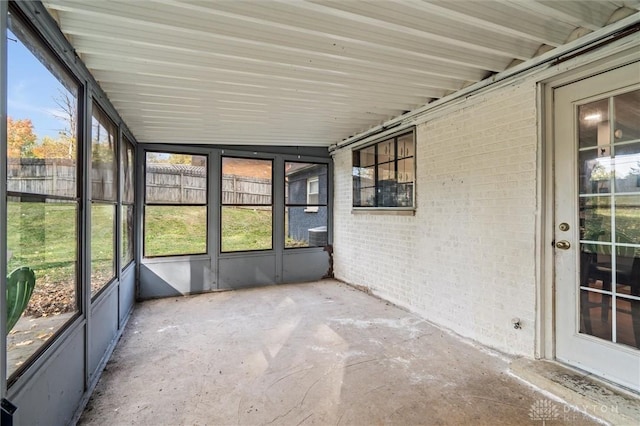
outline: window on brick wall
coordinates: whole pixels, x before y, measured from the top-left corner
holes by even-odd
[[[373,144],[353,151],[353,207],[384,208],[414,208],[414,190],[415,164],[414,159],[415,147],[414,129],[384,139]]]

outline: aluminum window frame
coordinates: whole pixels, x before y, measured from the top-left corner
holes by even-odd
[[[219,219],[218,228],[219,242],[218,253],[223,256],[228,255],[273,252],[276,248],[276,238],[275,240],[276,229],[275,194],[274,190],[275,177],[276,173],[275,168],[277,163],[275,158],[267,157],[252,157],[247,155],[224,153],[224,151],[220,154],[219,167]],[[270,204],[223,203],[223,181],[224,171],[223,167],[225,158],[231,158],[245,160],[252,160],[267,161],[271,163],[271,177]],[[271,207],[271,247],[267,249],[231,250],[223,251],[223,234],[222,230],[223,224],[223,211],[224,207],[252,207],[250,206],[261,207]]]
[[[416,128],[412,126],[384,136],[368,143],[352,149],[352,206],[353,212],[364,211],[389,211],[410,212],[415,211],[417,207],[416,196],[416,180],[417,157]],[[398,162],[411,158],[413,161],[411,187],[411,206],[379,206],[379,194],[381,190],[379,183],[379,165],[393,163],[395,176],[394,180],[396,185],[398,184]],[[359,155],[362,151],[374,147],[374,151],[373,155],[374,161],[372,164],[364,167],[372,167],[374,172],[373,176],[375,201],[373,206],[356,205],[356,189],[361,189],[361,187],[356,185],[356,179],[361,178],[355,174],[355,168],[362,168],[359,163],[356,167],[356,155]],[[379,162],[378,146],[389,142],[393,140],[394,150],[394,160],[385,162]],[[398,140],[410,134],[413,151],[411,156],[398,157]]]
[[[6,168],[1,169],[5,172],[4,185],[5,205],[3,226],[7,226],[8,218],[6,206],[9,197],[22,198],[30,198],[35,201],[45,203],[49,200],[55,200],[73,202],[76,206],[76,238],[75,298],[76,309],[70,317],[37,349],[19,366],[8,376],[6,335],[3,348],[5,365],[1,367],[4,372],[3,377],[7,381],[1,385],[5,390],[10,388],[35,365],[42,363],[44,354],[52,347],[58,344],[66,336],[81,317],[86,314],[83,301],[84,296],[83,279],[84,265],[87,260],[84,254],[85,245],[82,240],[85,225],[82,212],[87,203],[83,198],[83,184],[86,174],[83,160],[86,148],[85,143],[83,117],[86,112],[85,99],[86,87],[54,49],[34,26],[14,4],[8,3],[6,29],[19,37],[11,28],[17,25],[21,26],[21,34],[26,37],[28,43],[22,42],[25,46],[42,64],[64,86],[65,81],[61,80],[56,73],[61,73],[68,83],[76,86],[76,106],[77,110],[76,125],[76,192],[74,197],[46,194],[39,194],[14,191],[8,191],[6,184]],[[5,161],[8,157],[6,148],[0,155]],[[42,56],[36,55],[30,48],[37,49]],[[2,305],[6,310],[6,299],[4,295]],[[56,72],[52,71],[50,67],[54,67]],[[7,68],[9,59],[7,54]],[[6,32],[3,36],[6,41]]]
[[[210,172],[211,168],[210,163],[211,157],[209,153],[198,152],[188,150],[182,151],[178,150],[157,148],[159,149],[147,149],[142,153],[143,173],[144,178],[143,182],[142,207],[142,230],[141,234],[142,244],[142,259],[149,259],[175,258],[204,255],[209,254],[210,245],[209,236],[209,220],[210,208],[209,204],[210,190]],[[147,197],[147,180],[148,168],[147,157],[149,153],[176,155],[186,155],[202,157],[206,158],[205,194],[203,203],[164,203],[148,202]],[[147,255],[146,235],[147,229],[146,225],[147,207],[164,207],[205,207],[205,248],[203,252],[171,254]]]

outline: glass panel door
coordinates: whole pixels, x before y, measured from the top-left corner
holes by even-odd
[[[613,342],[640,348],[640,342],[640,279],[640,224],[640,122],[637,115],[640,110],[640,89],[582,104],[577,108],[578,132],[580,235],[581,260],[580,305],[580,332]]]
[[[554,89],[554,201],[555,351],[557,359],[635,390],[640,389],[640,275],[640,64],[638,62]]]

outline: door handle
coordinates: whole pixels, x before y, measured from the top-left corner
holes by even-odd
[[[556,242],[555,247],[558,249],[564,250],[568,250],[571,246],[570,242],[566,240],[561,240]]]

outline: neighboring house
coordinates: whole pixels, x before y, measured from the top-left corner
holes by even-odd
[[[288,210],[288,220],[287,237],[307,244],[311,246],[323,246],[327,244],[327,206],[328,174],[326,165],[314,164],[292,163],[293,165],[286,173],[288,196],[287,200]]]

